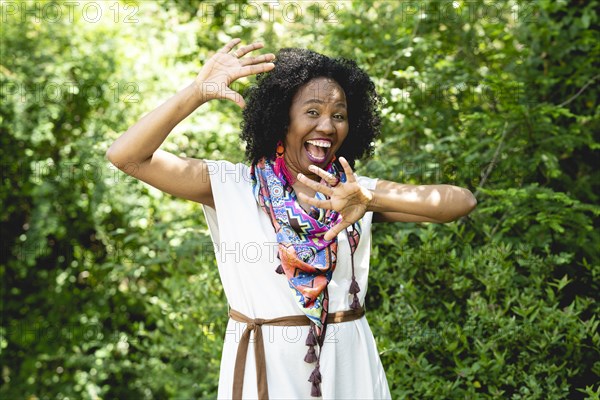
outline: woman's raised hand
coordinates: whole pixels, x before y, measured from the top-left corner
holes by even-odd
[[[329,184],[318,183],[301,174],[298,175],[298,180],[314,190],[326,195],[330,198],[326,200],[320,200],[308,196],[303,193],[297,194],[302,200],[315,207],[333,210],[337,211],[342,216],[342,220],[336,225],[331,228],[324,236],[324,240],[332,240],[342,231],[363,217],[373,197],[371,191],[359,184],[356,179],[351,167],[345,158],[341,157],[339,159],[346,175],[346,183],[338,182],[337,178],[326,171],[315,166],[310,167],[311,171],[315,173]]]
[[[257,42],[232,50],[242,41],[238,38],[232,40],[214,54],[203,66],[195,80],[195,84],[199,92],[199,94],[205,101],[213,99],[227,99],[234,102],[244,109],[245,102],[242,96],[230,87],[233,82],[240,78],[265,72],[272,70],[275,65],[271,62],[275,59],[275,55],[271,53],[255,56],[244,57],[249,53],[263,47],[263,43]]]

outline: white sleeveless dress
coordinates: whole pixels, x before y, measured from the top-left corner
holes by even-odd
[[[285,276],[274,272],[278,265],[276,237],[270,219],[258,205],[253,195],[248,165],[206,160],[209,168],[215,208],[203,206],[204,211],[213,242],[221,280],[230,307],[251,318],[269,319],[278,317],[303,314],[295,301]],[[327,334],[320,359],[320,369],[322,376],[321,390],[323,399],[391,399],[386,378],[367,319],[363,317],[359,320],[328,325]],[[308,379],[315,366],[304,361],[308,348],[305,344],[309,326],[272,326],[264,325],[262,329],[266,360],[269,399],[311,399],[311,384]],[[338,262],[329,286],[329,312],[349,310],[353,298],[348,292],[351,281],[350,250],[345,231],[338,236]],[[218,399],[231,399],[236,351],[246,324],[229,319],[225,336],[221,362]],[[358,294],[360,303],[364,305],[369,269],[372,212],[367,212],[362,219],[362,234],[354,257],[356,278],[361,290]],[[258,399],[255,361],[252,335],[247,355],[243,392],[243,399]],[[376,179],[357,177],[360,184],[370,189],[375,189]]]

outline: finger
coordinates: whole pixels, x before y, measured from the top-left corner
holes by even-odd
[[[216,52],[221,53],[227,53],[232,50],[235,46],[241,42],[241,39],[239,38],[235,38],[233,39],[220,49]]]
[[[356,179],[353,171],[350,165],[347,160],[343,157],[339,158],[340,163],[342,166],[346,175],[346,182],[356,182]]]
[[[262,55],[253,57],[251,57],[240,60],[243,66],[253,65],[256,64],[272,62],[275,58],[275,54],[270,53]]]
[[[324,194],[330,197],[333,193],[333,189],[330,187],[326,185],[319,183],[316,182],[308,178],[304,175],[300,173],[297,176],[298,180],[310,188],[316,191]]]
[[[303,193],[298,193],[298,195],[302,201],[304,201],[312,206],[319,208],[332,210],[332,204],[330,200],[322,200],[311,197]]]
[[[234,78],[237,79],[247,76],[254,75],[261,73],[267,72],[271,70],[275,67],[275,63],[265,63],[261,64],[246,66],[241,68],[239,74]]]
[[[332,240],[341,232],[351,225],[351,224],[342,220],[342,221],[327,231],[323,238],[326,240]]]
[[[241,95],[237,94],[233,95],[226,95],[225,98],[232,101],[237,104],[240,108],[244,109],[246,105],[245,101]]]
[[[243,57],[245,55],[250,52],[264,47],[264,44],[260,42],[256,42],[236,49],[235,54],[236,57],[239,58]]]
[[[332,187],[336,186],[340,183],[339,182],[338,178],[332,174],[314,165],[310,165],[308,169],[315,173],[322,178]]]
[[[246,104],[244,99],[242,95],[237,92],[233,90],[226,90],[224,96],[227,100],[233,101],[235,103],[243,109],[244,109]]]

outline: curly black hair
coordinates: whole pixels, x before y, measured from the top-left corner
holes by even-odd
[[[369,77],[353,60],[342,58],[333,58],[305,49],[285,48],[276,53],[275,68],[269,72],[257,75],[257,85],[250,88],[245,94],[246,106],[243,112],[241,139],[247,143],[246,156],[249,162],[255,163],[263,157],[274,158],[277,142],[284,139],[289,123],[289,110],[294,96],[299,88],[314,78],[325,77],[335,80],[344,90],[347,103],[349,130],[348,134],[336,156],[344,156],[353,167],[355,160],[372,155],[374,138],[379,134],[381,122],[378,113],[378,109],[381,99],[375,90],[375,85]]]

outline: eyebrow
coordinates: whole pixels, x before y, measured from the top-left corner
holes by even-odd
[[[319,99],[313,98],[314,99],[310,99],[304,102],[303,105],[311,104],[312,103],[322,104],[329,103]],[[338,102],[334,104],[337,106],[341,106],[345,108],[347,108],[347,104],[344,102]]]

